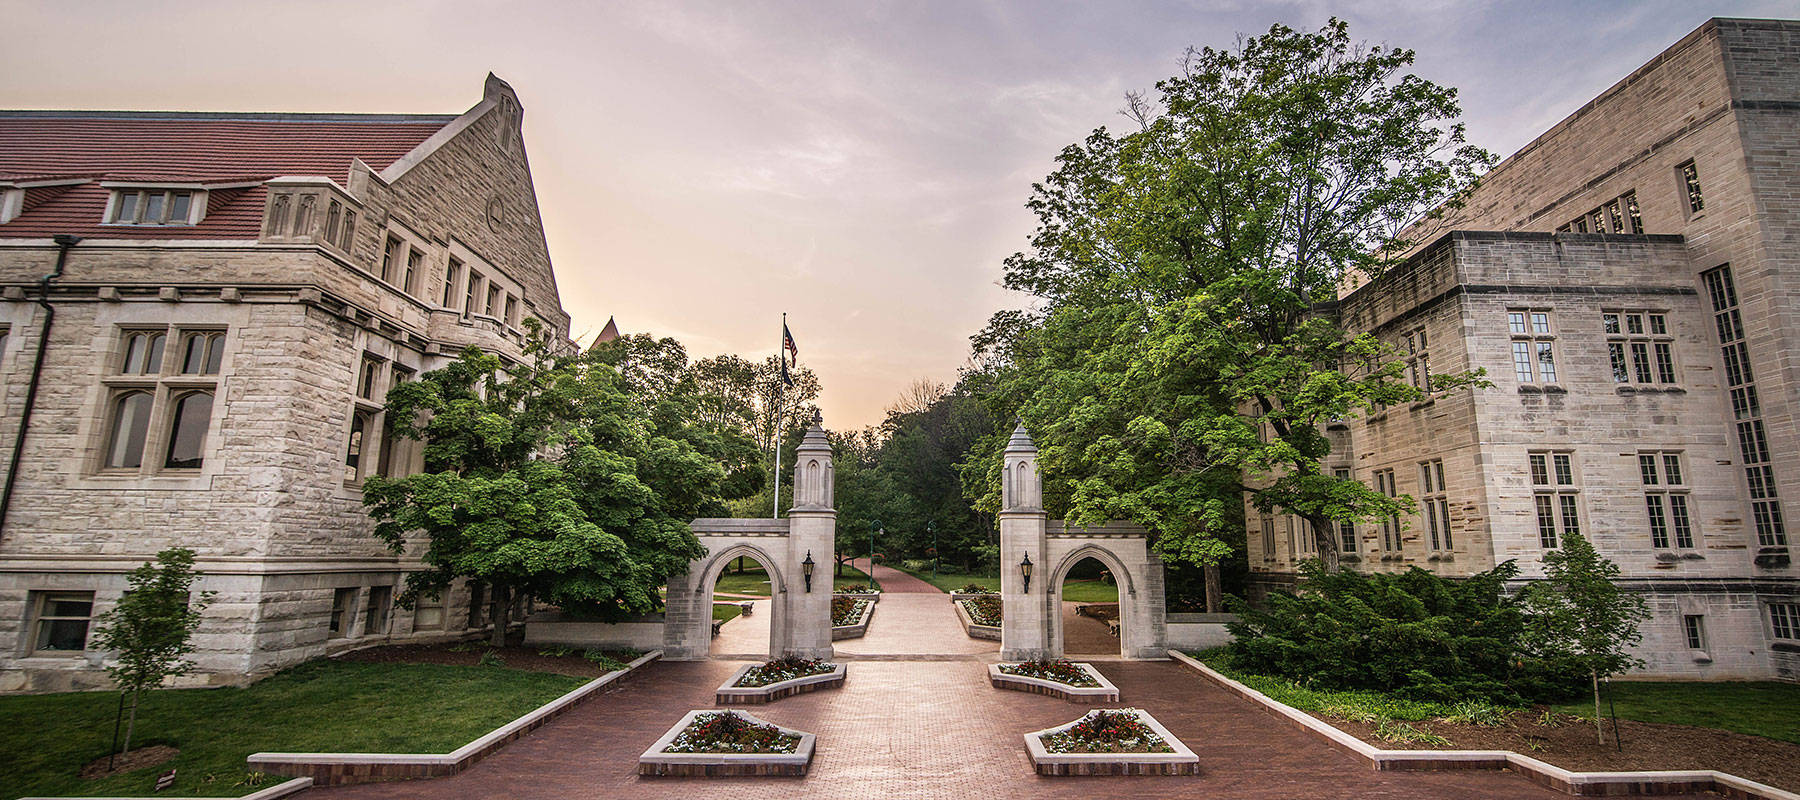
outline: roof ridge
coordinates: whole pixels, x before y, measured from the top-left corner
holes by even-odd
[[[352,113],[261,112],[138,111],[51,110],[0,109],[0,118],[31,119],[110,119],[148,121],[249,121],[426,124],[446,124],[458,118],[459,114],[398,114]]]

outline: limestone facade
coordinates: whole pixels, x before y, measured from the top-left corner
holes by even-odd
[[[1579,530],[1623,570],[1625,585],[1646,595],[1654,616],[1642,626],[1645,676],[1800,679],[1800,581],[1791,563],[1788,527],[1800,512],[1800,366],[1800,281],[1800,22],[1715,18],[1490,171],[1464,211],[1421,239],[1405,264],[1343,296],[1338,309],[1348,330],[1373,332],[1430,373],[1483,369],[1492,386],[1432,394],[1429,400],[1333,426],[1334,469],[1377,488],[1419,499],[1419,513],[1389,523],[1346,526],[1336,532],[1346,564],[1363,571],[1399,571],[1416,566],[1462,576],[1516,559],[1526,580],[1541,576],[1540,557],[1564,529]],[[1318,554],[1307,530],[1289,515],[1262,516],[1251,508],[1246,523],[1254,593],[1292,583],[1296,561]]]
[[[422,466],[417,448],[385,434],[380,408],[390,385],[438,367],[468,346],[520,359],[527,319],[537,318],[558,342],[566,342],[570,320],[560,305],[520,131],[522,109],[511,87],[489,75],[481,101],[461,116],[351,120],[352,125],[427,125],[401,157],[365,161],[355,142],[321,140],[320,147],[355,154],[334,174],[276,172],[233,179],[237,187],[210,190],[215,207],[190,231],[100,225],[100,207],[71,207],[81,240],[67,247],[63,272],[47,284],[54,317],[10,506],[0,525],[0,690],[55,690],[106,685],[101,653],[80,646],[93,627],[70,622],[49,633],[54,611],[93,616],[111,609],[125,585],[124,573],[170,546],[197,551],[198,589],[218,592],[196,637],[197,683],[234,683],[310,658],[380,642],[451,637],[484,623],[469,612],[474,587],[462,585],[409,611],[395,603],[417,561],[393,554],[372,536],[358,486],[368,474],[403,475]],[[0,441],[10,447],[17,435],[44,319],[39,286],[64,249],[27,210],[0,224],[0,405]],[[164,172],[132,179],[153,188],[202,186],[207,179]],[[147,413],[133,456],[116,457],[131,428],[120,415]],[[188,337],[211,336],[215,364],[189,363]],[[162,359],[147,364],[133,342],[150,333],[163,334]],[[234,115],[172,115],[174,125],[234,124]],[[220,232],[232,208],[251,219],[242,233]],[[0,191],[31,192],[27,179],[0,173]],[[336,124],[321,116],[277,115],[283,124]],[[123,190],[98,179],[114,193],[104,212],[111,221]],[[222,150],[206,157],[229,163],[236,154]]]

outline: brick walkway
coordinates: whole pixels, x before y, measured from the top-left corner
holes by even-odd
[[[1119,797],[1196,798],[1476,798],[1542,800],[1564,797],[1507,772],[1377,772],[1172,662],[1099,661],[1095,665],[1121,689],[1124,705],[1146,708],[1200,755],[1205,774],[1197,777],[1040,778],[1031,770],[1021,735],[1078,718],[1086,708],[1043,696],[989,687],[984,671],[994,643],[979,641],[982,653],[958,655],[972,641],[962,636],[944,594],[896,592],[884,596],[868,638],[838,643],[851,669],[846,687],[792,697],[751,709],[754,715],[819,735],[813,770],[807,778],[642,778],[636,775],[636,757],[690,709],[714,707],[711,693],[743,661],[654,662],[618,688],[573,710],[459,775],[442,779],[309,790],[306,800],[378,800],[382,798],[683,798],[918,798],[971,797],[982,800]]]
[[[851,559],[850,565],[874,577],[879,582],[884,593],[929,593],[942,594],[941,590],[928,582],[904,572],[884,565],[876,565],[871,572],[869,559]]]

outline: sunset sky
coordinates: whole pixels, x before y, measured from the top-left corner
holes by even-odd
[[[780,312],[786,311],[804,362],[822,377],[827,425],[840,429],[876,423],[905,384],[918,376],[953,382],[974,334],[992,311],[1026,302],[997,286],[1004,257],[1024,246],[1034,221],[1022,204],[1059,149],[1100,125],[1119,125],[1123,95],[1173,73],[1186,45],[1229,46],[1238,32],[1262,32],[1275,22],[1314,28],[1334,13],[1347,19],[1356,37],[1418,50],[1417,73],[1460,88],[1472,139],[1504,157],[1711,16],[1796,16],[1792,0],[1598,2],[1251,2],[1073,3],[1029,2],[601,3],[497,2],[0,2],[7,42],[0,50],[0,108],[456,113],[476,103],[489,70],[512,83],[525,105],[524,130],[563,300],[583,338],[615,315],[622,330],[678,337],[696,357],[731,351],[757,358],[776,351]]]

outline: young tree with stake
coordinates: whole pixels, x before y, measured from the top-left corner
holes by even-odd
[[[130,705],[122,754],[130,751],[141,692],[159,687],[167,678],[187,673],[194,665],[184,657],[195,649],[190,639],[215,592],[202,592],[197,598],[192,595],[194,551],[184,548],[171,548],[158,553],[154,561],[141,565],[128,575],[128,590],[112,610],[100,616],[94,644],[99,649],[113,651],[112,662],[106,668],[121,692],[122,705]]]
[[[1574,665],[1589,673],[1592,685],[1598,741],[1605,744],[1600,711],[1600,680],[1643,664],[1628,650],[1642,639],[1637,624],[1649,616],[1644,598],[1622,589],[1615,582],[1621,572],[1616,564],[1600,555],[1584,535],[1565,532],[1560,549],[1545,552],[1543,559],[1545,578],[1526,587],[1521,600],[1528,614],[1527,647],[1543,660]]]

